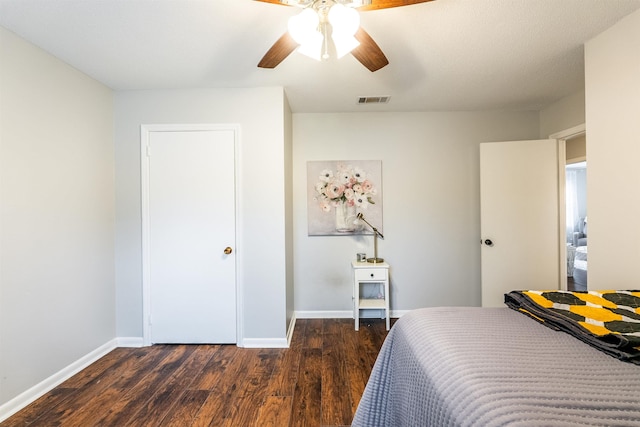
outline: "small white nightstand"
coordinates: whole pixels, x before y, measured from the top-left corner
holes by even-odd
[[[389,289],[389,264],[385,262],[379,263],[373,263],[352,261],[353,281],[353,296],[355,327],[355,331],[359,330],[359,326],[360,310],[366,310],[371,309],[380,310],[384,310],[386,321],[386,329],[390,330]]]

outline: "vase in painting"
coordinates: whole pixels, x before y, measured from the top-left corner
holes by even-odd
[[[335,208],[335,227],[337,232],[342,233],[346,233],[355,231],[356,211],[355,206],[351,206],[346,202],[343,201],[337,204]]]

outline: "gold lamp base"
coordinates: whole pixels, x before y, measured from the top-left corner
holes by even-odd
[[[384,261],[384,259],[383,258],[379,258],[375,257],[376,258],[367,258],[367,262],[370,263],[383,263]]]

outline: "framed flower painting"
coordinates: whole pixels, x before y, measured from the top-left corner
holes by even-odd
[[[311,161],[307,162],[308,226],[308,236],[347,235],[361,234],[372,235],[372,229],[357,217],[360,212],[372,226],[374,226],[383,234],[382,215],[382,162],[374,160],[352,160],[348,161]]]

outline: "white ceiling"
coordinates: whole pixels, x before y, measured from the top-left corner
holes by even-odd
[[[256,68],[256,64],[268,49],[285,31],[289,17],[299,12],[298,8],[269,4],[251,0],[0,0],[0,24],[115,90],[284,86],[294,112],[413,111],[497,109],[539,109],[584,87],[583,44],[640,6],[640,0],[444,0],[390,9],[361,12],[361,24],[380,46],[391,64],[372,74],[350,55],[342,59],[317,62],[295,52],[273,70]],[[358,96],[392,96],[389,104],[358,106],[356,102]]]

